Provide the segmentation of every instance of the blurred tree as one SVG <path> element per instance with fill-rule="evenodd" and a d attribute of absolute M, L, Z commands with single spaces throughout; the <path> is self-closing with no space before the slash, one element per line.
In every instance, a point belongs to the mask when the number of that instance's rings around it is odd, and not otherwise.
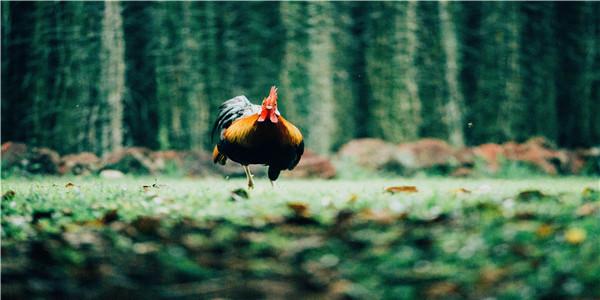
<path fill-rule="evenodd" d="M 333 45 L 335 53 L 333 57 L 333 92 L 335 100 L 334 117 L 335 124 L 332 135 L 334 149 L 340 146 L 359 135 L 362 127 L 366 127 L 360 117 L 362 109 L 360 103 L 361 95 L 366 96 L 362 91 L 366 88 L 365 80 L 366 76 L 364 66 L 364 49 L 362 31 L 364 24 L 362 16 L 368 7 L 365 3 L 353 2 L 332 2 L 335 17 L 332 32 Z"/>
<path fill-rule="evenodd" d="M 457 36 L 456 13 L 460 7 L 458 3 L 449 4 L 446 0 L 439 2 L 439 17 L 441 24 L 441 35 L 442 45 L 445 56 L 445 68 L 443 71 L 445 75 L 445 83 L 447 86 L 447 99 L 443 109 L 443 113 L 442 117 L 447 127 L 448 133 L 448 139 L 452 145 L 463 146 L 465 142 L 464 133 L 464 103 L 462 91 L 459 82 L 459 73 L 462 62 L 459 56 L 459 50 L 460 43 Z"/>
<path fill-rule="evenodd" d="M 333 64 L 334 46 L 332 38 L 333 22 L 333 15 L 332 4 L 328 2 L 315 2 L 308 5 L 308 46 L 310 53 L 310 57 L 308 61 L 309 89 L 309 95 L 308 104 L 310 112 L 308 116 L 309 127 L 305 139 L 307 144 L 311 144 L 311 149 L 321 153 L 326 153 L 331 150 L 334 140 L 333 135 L 336 130 L 337 121 L 334 114 L 335 106 L 335 102 L 333 84 Z"/>
<path fill-rule="evenodd" d="M 416 31 L 417 21 L 415 2 L 374 2 L 370 11 L 366 35 L 368 40 L 366 52 L 367 74 L 370 87 L 369 114 L 369 131 L 371 136 L 380 137 L 393 142 L 404 142 L 416 139 L 419 135 L 418 131 L 422 121 L 420 116 L 421 108 L 416 80 L 417 71 L 414 62 L 417 49 Z"/>
<path fill-rule="evenodd" d="M 371 136 L 399 143 L 427 136 L 443 138 L 455 145 L 522 140 L 540 134 L 562 146 L 592 146 L 600 141 L 600 24 L 598 3 L 429 2 L 408 2 L 248 2 L 154 2 L 148 3 L 122 2 L 1 2 L 2 57 L 2 140 L 24 141 L 33 145 L 53 147 L 63 153 L 87 150 L 101 154 L 125 145 L 182 149 L 210 147 L 208 132 L 221 102 L 243 93 L 256 103 L 264 99 L 271 85 L 279 86 L 281 112 L 301 128 L 306 137 L 307 147 L 326 154 L 353 138 Z"/>
<path fill-rule="evenodd" d="M 333 7 L 331 3 L 282 3 L 280 9 L 286 36 L 286 40 L 284 60 L 281 69 L 281 94 L 283 111 L 303 132 L 306 143 L 311 145 L 311 149 L 323 153 L 329 152 L 333 145 L 333 133 L 336 129 L 336 120 L 334 115 L 335 105 L 333 78 L 334 63 L 333 59 L 334 47 L 332 38 L 333 32 Z"/>
<path fill-rule="evenodd" d="M 462 92 L 465 110 L 463 115 L 465 124 L 463 124 L 465 143 L 470 145 L 477 144 L 476 134 L 480 133 L 479 122 L 474 127 L 474 121 L 478 120 L 478 113 L 476 109 L 478 74 L 478 69 L 481 59 L 481 55 L 480 50 L 482 41 L 479 33 L 479 29 L 481 25 L 481 4 L 473 2 L 455 2 L 450 6 L 455 8 L 456 26 L 456 33 L 459 46 L 456 60 L 462 62 L 458 67 L 458 71 L 459 87 Z"/>
<path fill-rule="evenodd" d="M 209 126 L 213 124 L 217 116 L 218 106 L 231 95 L 226 94 L 226 90 L 222 85 L 220 78 L 220 67 L 218 55 L 221 49 L 218 38 L 218 30 L 217 26 L 218 8 L 216 3 L 212 2 L 202 2 L 201 16 L 199 19 L 201 29 L 197 33 L 201 42 L 201 49 L 198 54 L 201 58 L 203 62 L 200 69 L 196 71 L 201 73 L 205 79 L 205 92 L 207 97 L 208 113 L 208 122 Z M 204 144 L 207 149 L 213 146 L 211 138 L 206 138 Z"/>
<path fill-rule="evenodd" d="M 523 20 L 522 25 L 522 34 L 520 40 L 520 58 L 519 65 L 521 69 L 523 86 L 522 97 L 526 106 L 524 121 L 518 129 L 518 139 L 522 140 L 532 136 L 543 136 L 556 143 L 558 125 L 557 120 L 555 78 L 558 71 L 556 67 L 557 56 L 556 39 L 553 22 L 554 18 L 554 3 L 547 2 L 543 3 L 525 2 L 520 3 Z"/>
<path fill-rule="evenodd" d="M 522 87 L 522 77 L 519 63 L 520 59 L 519 45 L 521 20 L 520 16 L 519 3 L 509 2 L 481 2 L 481 21 L 478 34 L 480 43 L 477 67 L 475 68 L 476 84 L 474 97 L 470 105 L 470 120 L 473 124 L 472 137 L 474 143 L 499 142 L 520 137 L 519 133 L 527 117 L 525 113 L 525 100 L 521 97 Z"/>
<path fill-rule="evenodd" d="M 123 2 L 123 27 L 125 39 L 126 83 L 127 90 L 124 100 L 124 129 L 125 145 L 143 145 L 155 149 L 159 148 L 158 137 L 158 101 L 156 91 L 156 73 L 155 60 L 153 52 L 157 43 L 154 37 L 157 29 L 156 19 L 152 17 L 157 3 L 153 2 Z"/>
<path fill-rule="evenodd" d="M 33 23 L 35 25 L 35 12 L 36 7 L 34 2 L 13 2 L 3 1 L 1 5 L 2 22 L 1 31 L 2 36 L 1 63 L 2 67 L 1 88 L 2 101 L 1 106 L 2 140 L 8 140 L 27 141 L 33 144 L 33 138 L 31 114 L 31 100 L 28 94 L 33 77 L 27 76 L 31 60 L 35 59 L 30 51 L 25 51 L 32 48 Z"/>
<path fill-rule="evenodd" d="M 201 32 L 200 14 L 201 6 L 197 3 L 161 3 L 156 6 L 155 15 L 158 22 L 158 28 L 156 51 L 153 55 L 155 59 L 157 92 L 159 119 L 159 143 L 161 148 L 186 149 L 203 146 L 208 136 L 209 121 L 208 116 L 209 110 L 208 99 L 205 88 L 203 74 L 198 71 L 202 69 L 202 64 L 200 35 L 196 33 Z"/>
<path fill-rule="evenodd" d="M 123 100 L 125 92 L 125 59 L 124 55 L 125 47 L 125 43 L 123 35 L 123 26 L 120 2 L 105 2 L 102 26 L 102 34 L 101 41 L 102 47 L 100 53 L 100 63 L 99 100 L 100 104 L 98 105 L 104 124 L 101 125 L 101 133 L 102 137 L 101 152 L 105 153 L 114 150 L 120 149 L 123 144 Z"/>
<path fill-rule="evenodd" d="M 308 61 L 310 58 L 310 48 L 305 46 L 309 44 L 308 25 L 308 15 L 307 8 L 309 4 L 305 2 L 282 2 L 280 5 L 280 17 L 282 21 L 285 32 L 284 45 L 284 54 L 282 64 L 280 71 L 280 82 L 279 97 L 284 100 L 279 108 L 284 115 L 301 129 L 305 135 L 310 134 L 310 126 L 308 115 L 311 110 L 310 105 L 310 86 L 308 70 Z"/>
<path fill-rule="evenodd" d="M 99 52 L 102 48 L 100 33 L 102 29 L 102 24 L 104 7 L 103 3 L 64 2 L 46 3 L 38 2 L 36 6 L 36 20 L 32 41 L 35 59 L 30 62 L 29 76 L 32 76 L 32 101 L 33 133 L 38 144 L 61 150 L 66 153 L 86 150 L 102 153 L 103 138 L 102 131 L 109 112 L 100 112 L 106 102 L 98 99 L 99 95 L 98 85 L 100 78 Z"/>
<path fill-rule="evenodd" d="M 600 36 L 598 32 L 598 3 L 556 3 L 557 25 L 556 30 L 558 37 L 557 46 L 560 50 L 558 61 L 560 71 L 557 75 L 558 121 L 558 138 L 560 144 L 568 146 L 583 146 L 598 145 L 600 138 L 600 113 L 598 91 L 600 74 L 598 70 L 599 58 L 598 48 Z"/>
<path fill-rule="evenodd" d="M 440 5 L 436 2 L 418 2 L 416 10 L 417 21 L 416 28 L 416 33 L 417 49 L 414 60 L 417 78 L 416 79 L 418 86 L 419 98 L 421 102 L 421 120 L 419 136 L 433 137 L 447 139 L 449 135 L 448 116 L 446 112 L 448 98 L 448 88 L 446 80 L 447 61 L 441 33 Z"/>

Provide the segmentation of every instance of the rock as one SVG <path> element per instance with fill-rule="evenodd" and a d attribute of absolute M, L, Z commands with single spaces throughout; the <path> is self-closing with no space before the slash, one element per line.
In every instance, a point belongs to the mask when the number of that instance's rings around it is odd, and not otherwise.
<path fill-rule="evenodd" d="M 565 164 L 568 158 L 561 152 L 549 148 L 549 143 L 540 138 L 534 138 L 523 144 L 519 144 L 512 142 L 504 143 L 504 155 L 507 160 L 518 161 L 527 163 L 533 166 L 547 174 L 554 175 L 558 173 L 558 168 L 561 164 Z"/>
<path fill-rule="evenodd" d="M 60 161 L 60 157 L 57 152 L 48 148 L 34 148 L 28 155 L 28 163 L 26 169 L 29 173 L 36 174 L 57 174 Z"/>
<path fill-rule="evenodd" d="M 124 173 L 141 174 L 154 174 L 158 172 L 160 168 L 151 157 L 152 151 L 146 148 L 138 147 L 132 147 L 130 148 L 126 148 L 109 153 L 104 160 L 104 168 L 118 170 Z"/>
<path fill-rule="evenodd" d="M 464 167 L 460 167 L 456 169 L 455 169 L 450 175 L 454 177 L 468 177 L 472 175 L 473 174 L 473 170 L 472 168 Z"/>
<path fill-rule="evenodd" d="M 336 173 L 335 167 L 331 161 L 326 157 L 319 155 L 309 150 L 306 150 L 303 155 L 298 165 L 290 172 L 284 172 L 285 176 L 289 177 L 300 178 L 318 178 L 329 179 L 335 177 Z"/>
<path fill-rule="evenodd" d="M 211 156 L 208 152 L 201 150 L 192 150 L 190 151 L 161 151 L 153 153 L 152 157 L 159 169 L 161 173 L 182 175 L 189 176 L 207 176 L 220 174 L 216 166 L 212 162 Z"/>
<path fill-rule="evenodd" d="M 196 149 L 191 151 L 186 152 L 183 159 L 185 166 L 187 176 L 206 176 L 223 175 L 223 169 L 233 168 L 237 167 L 238 172 L 243 174 L 245 176 L 243 170 L 240 165 L 229 160 L 226 166 L 217 165 L 213 163 L 211 153 L 201 150 Z"/>
<path fill-rule="evenodd" d="M 504 155 L 504 150 L 502 146 L 497 144 L 491 143 L 486 143 L 488 144 L 483 144 L 479 146 L 472 148 L 472 151 L 475 157 L 483 160 L 486 164 L 488 169 L 492 172 L 497 172 L 500 166 L 500 161 L 499 163 L 500 158 Z"/>
<path fill-rule="evenodd" d="M 10 169 L 16 167 L 18 168 L 23 167 L 28 163 L 28 149 L 26 145 L 21 143 L 10 142 L 6 142 L 1 146 L 2 168 L 4 170 Z"/>
<path fill-rule="evenodd" d="M 371 138 L 365 138 L 353 140 L 342 146 L 338 153 L 338 157 L 343 160 L 349 160 L 367 169 L 374 170 L 382 170 L 391 164 L 396 163 L 395 154 L 398 148 L 393 144 L 389 143 L 379 139 Z"/>
<path fill-rule="evenodd" d="M 455 150 L 443 140 L 427 138 L 411 143 L 400 144 L 398 147 L 396 157 L 403 166 L 408 169 L 425 169 L 438 168 L 449 169 L 458 164 L 458 162 L 455 156 Z"/>
<path fill-rule="evenodd" d="M 552 175 L 557 174 L 559 169 L 564 165 L 568 163 L 569 157 L 565 152 L 552 149 L 553 146 L 543 138 L 533 138 L 522 144 L 512 142 L 508 142 L 502 145 L 494 144 L 484 144 L 473 148 L 473 154 L 477 157 L 485 161 L 488 168 L 491 172 L 499 171 L 501 159 L 510 161 L 521 162 L 532 166 L 542 172 Z"/>
<path fill-rule="evenodd" d="M 48 148 L 28 148 L 25 144 L 8 142 L 2 145 L 2 170 L 17 169 L 34 174 L 56 174 L 58 171 L 58 166 L 60 162 L 60 157 L 58 153 Z"/>
<path fill-rule="evenodd" d="M 459 165 L 454 149 L 444 141 L 437 139 L 424 139 L 414 142 L 401 144 L 396 146 L 378 139 L 360 139 L 349 142 L 341 148 L 338 155 L 342 159 L 350 159 L 361 166 L 371 170 L 392 172 L 404 175 L 410 175 L 421 169 L 433 170 L 446 174 Z"/>
<path fill-rule="evenodd" d="M 101 161 L 95 154 L 88 152 L 82 152 L 82 153 L 66 155 L 62 157 L 60 163 L 58 172 L 63 175 L 66 174 L 83 175 L 87 175 L 95 172 L 99 169 L 101 165 Z"/>
<path fill-rule="evenodd" d="M 119 179 L 124 177 L 125 176 L 123 172 L 119 171 L 120 170 L 104 169 L 106 170 L 102 170 L 99 175 L 101 178 L 110 179 Z"/>
<path fill-rule="evenodd" d="M 475 163 L 475 159 L 476 157 L 472 148 L 463 147 L 455 151 L 454 155 L 456 160 L 460 166 L 467 167 L 473 167 Z"/>
<path fill-rule="evenodd" d="M 562 151 L 567 158 L 566 162 L 561 167 L 561 172 L 568 174 L 596 175 L 600 175 L 600 147 L 593 147 L 595 148 L 583 149 L 578 149 L 571 151 Z"/>

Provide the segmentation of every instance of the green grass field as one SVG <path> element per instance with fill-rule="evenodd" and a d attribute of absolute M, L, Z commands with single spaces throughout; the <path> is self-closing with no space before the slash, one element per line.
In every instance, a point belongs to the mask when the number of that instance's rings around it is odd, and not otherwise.
<path fill-rule="evenodd" d="M 256 189 L 247 194 L 236 190 L 245 186 L 244 180 L 135 178 L 108 180 L 93 178 L 39 178 L 29 179 L 2 179 L 2 295 L 8 298 L 104 298 L 113 297 L 187 299 L 210 298 L 258 299 L 304 298 L 329 299 L 456 299 L 493 297 L 497 299 L 598 299 L 600 294 L 600 181 L 596 178 L 540 178 L 524 180 L 427 178 L 423 179 L 379 179 L 355 181 L 290 180 L 282 178 L 273 189 L 266 180 L 258 180 Z M 414 186 L 418 191 L 390 193 L 383 190 L 392 186 Z"/>

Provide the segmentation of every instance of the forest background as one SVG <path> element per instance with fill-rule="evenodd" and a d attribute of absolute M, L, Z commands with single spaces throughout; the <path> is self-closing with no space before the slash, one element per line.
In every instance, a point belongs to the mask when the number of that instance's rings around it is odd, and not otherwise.
<path fill-rule="evenodd" d="M 456 146 L 475 145 L 488 142 L 521 141 L 538 135 L 561 147 L 587 147 L 597 145 L 600 139 L 600 4 L 591 2 L 313 2 L 1 2 L 2 47 L 2 139 L 53 148 L 62 154 L 89 151 L 100 155 L 128 146 L 143 146 L 152 149 L 209 149 L 212 145 L 209 133 L 221 102 L 242 93 L 256 103 L 266 96 L 271 85 L 279 86 L 281 112 L 305 133 L 307 147 L 320 153 L 330 153 L 353 138 L 375 137 L 396 143 L 431 137 L 443 139 Z"/>

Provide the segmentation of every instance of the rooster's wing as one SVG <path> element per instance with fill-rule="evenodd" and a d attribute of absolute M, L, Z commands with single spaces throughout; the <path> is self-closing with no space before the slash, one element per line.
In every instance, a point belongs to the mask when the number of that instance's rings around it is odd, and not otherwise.
<path fill-rule="evenodd" d="M 230 126 L 232 122 L 242 117 L 260 113 L 261 109 L 259 105 L 252 104 L 244 95 L 235 97 L 224 102 L 219 108 L 219 113 L 217 118 L 214 124 L 211 134 L 211 138 L 214 138 L 215 133 L 218 132 L 220 133 L 220 138 L 223 139 L 223 130 Z"/>

